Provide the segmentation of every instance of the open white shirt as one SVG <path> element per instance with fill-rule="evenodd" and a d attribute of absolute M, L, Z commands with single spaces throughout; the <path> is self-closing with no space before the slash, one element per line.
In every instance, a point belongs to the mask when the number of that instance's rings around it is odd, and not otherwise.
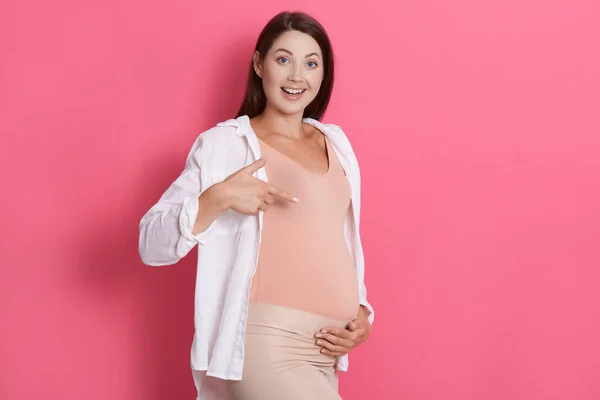
<path fill-rule="evenodd" d="M 198 400 L 227 399 L 226 380 L 241 380 L 244 360 L 244 341 L 251 280 L 256 268 L 263 224 L 263 211 L 257 216 L 244 215 L 231 210 L 224 211 L 204 232 L 195 235 L 191 234 L 198 212 L 198 196 L 209 187 L 261 157 L 259 143 L 246 115 L 220 123 L 199 135 L 189 152 L 183 172 L 169 187 L 154 206 L 144 215 L 140 222 L 139 253 L 143 262 L 151 266 L 173 265 L 185 256 L 195 245 L 199 243 L 195 290 L 195 329 L 191 352 L 191 366 L 198 391 Z M 345 239 L 356 266 L 360 304 L 369 310 L 368 320 L 373 323 L 374 312 L 367 300 L 367 293 L 364 281 L 364 257 L 359 233 L 360 211 L 360 173 L 356 157 L 348 139 L 339 126 L 305 117 L 302 121 L 317 128 L 327 136 L 345 172 L 351 188 L 351 202 L 345 222 Z M 338 357 L 338 370 L 348 370 L 348 355 Z M 254 173 L 258 179 L 268 182 L 265 167 Z"/>

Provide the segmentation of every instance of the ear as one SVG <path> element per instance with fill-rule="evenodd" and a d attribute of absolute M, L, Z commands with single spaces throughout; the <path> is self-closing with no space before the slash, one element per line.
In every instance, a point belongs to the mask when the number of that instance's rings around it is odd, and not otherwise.
<path fill-rule="evenodd" d="M 261 78 L 262 78 L 262 65 L 260 59 L 260 54 L 258 50 L 254 52 L 253 57 L 253 65 L 255 73 Z"/>

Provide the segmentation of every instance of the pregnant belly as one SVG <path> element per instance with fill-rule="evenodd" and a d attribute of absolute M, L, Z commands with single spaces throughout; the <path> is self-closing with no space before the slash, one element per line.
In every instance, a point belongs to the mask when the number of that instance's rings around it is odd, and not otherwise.
<path fill-rule="evenodd" d="M 358 312 L 359 305 L 358 284 L 355 266 L 344 242 L 340 243 L 330 243 L 322 248 L 312 246 L 311 251 L 304 251 L 290 248 L 283 252 L 281 248 L 276 252 L 261 252 L 257 271 L 253 279 L 251 290 L 251 301 L 269 303 L 298 309 L 348 322 L 354 319 Z"/>

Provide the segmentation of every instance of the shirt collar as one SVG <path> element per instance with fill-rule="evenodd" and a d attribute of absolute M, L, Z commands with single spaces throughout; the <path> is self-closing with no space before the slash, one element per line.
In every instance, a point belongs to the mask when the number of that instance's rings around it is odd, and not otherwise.
<path fill-rule="evenodd" d="M 223 122 L 218 123 L 217 126 L 228 126 L 236 128 L 236 134 L 241 137 L 246 135 L 252 132 L 251 126 L 249 121 L 249 117 L 245 114 L 234 119 L 229 119 Z"/>
<path fill-rule="evenodd" d="M 217 126 L 228 126 L 236 128 L 236 134 L 241 137 L 251 134 L 255 135 L 250 123 L 248 115 L 243 115 L 233 119 L 234 118 L 218 123 Z M 314 126 L 320 130 L 329 137 L 329 133 L 326 128 L 324 124 L 319 121 L 312 118 L 303 118 L 303 122 L 310 124 Z"/>

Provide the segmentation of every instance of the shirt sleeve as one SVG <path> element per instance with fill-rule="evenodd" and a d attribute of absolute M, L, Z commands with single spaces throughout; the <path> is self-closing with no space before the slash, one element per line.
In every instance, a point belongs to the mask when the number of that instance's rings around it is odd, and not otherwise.
<path fill-rule="evenodd" d="M 367 319 L 369 320 L 370 324 L 373 324 L 374 319 L 375 315 L 374 309 L 371 305 L 367 299 L 367 290 L 364 279 L 366 263 L 364 259 L 364 255 L 362 245 L 362 240 L 360 240 L 360 232 L 357 232 L 357 235 L 359 235 L 359 248 L 359 252 L 362 262 L 363 266 L 362 271 L 360 282 L 359 291 L 360 304 L 364 306 L 368 311 Z M 358 162 L 355 157 L 357 167 L 358 179 L 358 189 L 359 193 L 358 196 L 361 196 L 361 191 L 360 172 L 358 168 Z M 359 222 L 357 226 L 360 226 Z M 357 228 L 358 231 L 361 229 Z"/>
<path fill-rule="evenodd" d="M 366 287 L 363 280 L 362 280 L 361 284 L 362 288 L 361 289 L 361 299 L 360 304 L 366 308 L 368 312 L 367 317 L 368 320 L 370 324 L 373 324 L 375 313 L 373 308 L 369 302 L 368 302 L 366 294 Z"/>
<path fill-rule="evenodd" d="M 179 176 L 168 188 L 159 199 L 142 218 L 139 225 L 139 236 L 138 251 L 143 263 L 152 266 L 158 266 L 175 264 L 182 258 L 197 244 L 204 245 L 212 230 L 214 223 L 209 226 L 206 230 L 193 236 L 192 232 L 198 212 L 198 198 L 203 191 L 207 189 L 206 183 L 202 181 L 201 167 L 207 152 L 205 142 L 201 134 L 193 145 L 186 160 L 185 168 Z"/>
<path fill-rule="evenodd" d="M 365 263 L 362 245 L 362 240 L 360 240 L 360 213 L 356 218 L 356 224 L 355 229 L 357 230 L 357 234 L 359 238 L 356 251 L 359 259 L 357 262 L 361 263 L 362 267 L 360 273 L 359 295 L 360 305 L 363 305 L 367 309 L 368 313 L 367 317 L 370 323 L 373 323 L 375 315 L 374 309 L 367 299 L 367 289 L 364 281 L 365 269 Z M 338 131 L 345 141 L 349 149 L 349 154 L 356 169 L 356 180 L 359 202 L 361 197 L 361 175 L 358 160 L 348 137 L 339 125 L 329 124 L 333 129 Z M 359 204 L 359 210 L 360 208 L 360 202 Z"/>

